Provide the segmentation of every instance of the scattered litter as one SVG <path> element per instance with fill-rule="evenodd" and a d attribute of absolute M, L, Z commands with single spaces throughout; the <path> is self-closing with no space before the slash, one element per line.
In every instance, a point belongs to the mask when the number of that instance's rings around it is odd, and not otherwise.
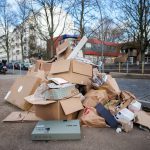
<path fill-rule="evenodd" d="M 121 128 L 117 128 L 116 131 L 117 133 L 121 133 L 122 131 L 122 129 Z"/>

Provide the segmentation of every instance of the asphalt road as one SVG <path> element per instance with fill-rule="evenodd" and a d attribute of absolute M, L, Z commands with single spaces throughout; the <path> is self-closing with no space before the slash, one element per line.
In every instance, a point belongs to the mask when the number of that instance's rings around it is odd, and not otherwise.
<path fill-rule="evenodd" d="M 122 132 L 119 134 L 116 133 L 114 129 L 108 128 L 81 128 L 82 138 L 80 141 L 51 141 L 47 142 L 43 141 L 36 142 L 31 140 L 31 133 L 36 123 L 6 123 L 0 122 L 0 150 L 111 150 L 150 150 L 150 136 L 149 132 L 144 131 L 140 130 L 136 127 L 130 133 L 126 133 Z M 4 97 L 17 76 L 13 75 L 0 75 L 0 119 L 1 121 L 10 113 L 14 111 L 19 111 L 19 109 L 4 101 Z M 150 90 L 150 80 L 122 79 L 116 79 L 119 85 L 122 90 L 127 90 L 133 92 L 138 98 L 144 95 L 148 95 Z"/>

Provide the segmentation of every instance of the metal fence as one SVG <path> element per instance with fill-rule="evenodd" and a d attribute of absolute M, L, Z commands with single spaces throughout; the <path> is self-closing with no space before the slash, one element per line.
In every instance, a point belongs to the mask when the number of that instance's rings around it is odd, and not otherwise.
<path fill-rule="evenodd" d="M 12 64 L 11 68 L 8 68 L 7 74 L 12 74 L 16 75 L 14 74 L 22 75 L 26 74 L 27 71 L 23 70 L 21 66 L 21 64 L 19 64 L 19 69 L 15 69 L 15 63 L 12 63 Z"/>
<path fill-rule="evenodd" d="M 100 68 L 99 66 L 99 71 L 102 72 L 107 72 L 105 73 L 113 72 L 128 73 L 133 73 L 146 74 L 150 74 L 150 63 L 146 64 L 142 63 L 136 64 L 134 63 L 132 64 L 128 62 L 124 63 L 110 64 L 103 64 Z"/>

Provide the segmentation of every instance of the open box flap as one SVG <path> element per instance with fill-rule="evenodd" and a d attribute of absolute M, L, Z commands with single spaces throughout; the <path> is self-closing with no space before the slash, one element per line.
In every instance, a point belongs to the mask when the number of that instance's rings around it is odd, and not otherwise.
<path fill-rule="evenodd" d="M 53 103 L 57 102 L 56 101 L 46 100 L 42 99 L 44 100 L 40 99 L 37 98 L 37 100 L 33 95 L 31 95 L 24 98 L 24 99 L 31 104 L 38 105 L 45 105 Z"/>
<path fill-rule="evenodd" d="M 63 42 L 60 46 L 59 44 L 58 47 L 56 49 L 56 54 L 58 55 L 64 52 L 69 46 L 69 45 L 68 41 Z"/>
<path fill-rule="evenodd" d="M 62 107 L 65 114 L 66 115 L 67 115 L 80 110 L 83 109 L 83 106 L 81 102 L 80 98 L 75 98 L 73 97 L 65 100 L 61 100 L 60 102 Z"/>

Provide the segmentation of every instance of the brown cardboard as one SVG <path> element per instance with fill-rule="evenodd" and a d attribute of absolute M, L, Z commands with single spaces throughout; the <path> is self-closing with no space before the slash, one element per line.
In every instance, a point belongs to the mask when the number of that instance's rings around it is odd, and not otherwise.
<path fill-rule="evenodd" d="M 109 75 L 106 76 L 108 77 L 106 82 L 98 89 L 101 90 L 106 90 L 108 95 L 109 99 L 116 99 L 116 96 L 119 96 L 121 91 L 120 90 L 118 85 L 115 79 L 113 78 Z"/>
<path fill-rule="evenodd" d="M 70 48 L 67 48 L 65 51 L 58 55 L 57 56 L 57 60 L 61 60 L 62 59 L 63 60 L 67 58 L 70 54 L 72 51 Z"/>
<path fill-rule="evenodd" d="M 49 72 L 51 68 L 51 63 L 47 62 L 43 62 L 41 65 L 41 70 L 46 71 L 44 72 Z"/>
<path fill-rule="evenodd" d="M 62 107 L 65 114 L 66 115 L 70 114 L 79 110 L 83 109 L 83 106 L 81 102 L 80 98 L 77 98 L 74 97 L 70 98 L 70 100 L 65 99 L 67 100 L 61 100 L 60 102 Z"/>
<path fill-rule="evenodd" d="M 132 122 L 128 122 L 124 123 L 126 122 L 121 122 L 122 126 L 122 128 L 125 132 L 129 132 L 133 130 L 133 122 L 131 121 Z"/>
<path fill-rule="evenodd" d="M 35 70 L 33 71 L 37 72 L 41 67 L 42 60 L 37 60 L 35 64 Z"/>
<path fill-rule="evenodd" d="M 39 70 L 36 72 L 28 72 L 27 74 L 28 76 L 32 76 L 37 77 L 42 79 L 42 81 L 46 81 L 45 75 L 46 76 L 44 71 L 43 70 Z"/>
<path fill-rule="evenodd" d="M 150 115 L 147 113 L 141 110 L 141 111 L 135 113 L 137 116 L 137 120 L 135 122 L 150 129 Z"/>
<path fill-rule="evenodd" d="M 33 121 L 37 121 L 42 120 L 40 118 L 35 115 L 36 114 L 32 112 L 28 112 L 24 111 L 25 112 L 21 111 L 23 112 L 13 112 L 8 115 L 3 121 L 4 122 L 20 122 Z"/>
<path fill-rule="evenodd" d="M 78 118 L 80 119 L 82 125 L 89 127 L 96 127 L 100 128 L 103 127 L 107 127 L 106 123 L 104 118 L 100 117 L 97 113 L 95 108 L 91 107 L 90 108 L 86 108 L 82 111 L 80 113 Z"/>
<path fill-rule="evenodd" d="M 73 65 L 73 72 L 76 73 L 84 75 L 91 77 L 92 77 L 92 66 L 88 64 L 87 64 L 77 61 L 73 60 L 75 61 L 72 61 Z"/>
<path fill-rule="evenodd" d="M 39 60 L 37 60 L 35 66 L 35 70 L 33 71 L 37 72 L 39 70 L 43 70 L 45 72 L 49 72 L 51 68 L 51 62 L 47 61 Z"/>
<path fill-rule="evenodd" d="M 9 102 L 14 105 L 24 110 L 29 110 L 32 105 L 26 101 L 24 100 L 24 96 L 25 97 L 34 93 L 34 92 L 41 82 L 41 79 L 36 77 L 30 76 L 23 76 L 25 77 L 21 77 L 17 79 L 16 80 L 12 86 L 10 90 L 7 94 L 4 99 L 8 102 Z"/>
<path fill-rule="evenodd" d="M 121 96 L 122 103 L 121 101 L 120 109 L 122 109 L 128 107 L 132 101 L 136 99 L 136 97 L 131 93 L 127 91 L 121 91 L 120 98 Z"/>
<path fill-rule="evenodd" d="M 61 120 L 68 119 L 75 119 L 76 115 L 79 110 L 83 109 L 82 102 L 81 104 L 80 98 L 76 98 L 72 97 L 74 98 L 64 99 L 66 100 L 54 101 L 49 100 L 45 101 L 41 101 L 35 100 L 33 101 L 25 99 L 32 104 L 34 104 L 35 108 L 35 112 L 37 116 L 45 120 L 59 120 L 63 119 Z"/>
<path fill-rule="evenodd" d="M 52 74 L 57 74 L 60 73 L 58 74 L 65 72 L 69 72 L 70 66 L 70 60 L 62 60 L 54 62 L 53 61 L 50 72 Z"/>
<path fill-rule="evenodd" d="M 64 79 L 72 83 L 85 85 L 89 85 L 91 83 L 90 79 L 92 76 L 92 67 L 91 65 L 76 61 L 76 60 L 61 60 L 53 63 L 52 64 L 49 76 L 52 77 L 59 77 Z"/>
<path fill-rule="evenodd" d="M 58 46 L 56 49 L 56 55 L 58 55 L 64 52 L 69 46 L 69 44 L 67 40 L 66 41 L 59 45 Z"/>
<path fill-rule="evenodd" d="M 58 61 L 60 59 L 65 59 L 69 56 L 72 51 L 70 47 L 69 43 L 66 39 L 66 41 L 59 45 L 58 46 L 56 49 L 56 53 Z"/>
<path fill-rule="evenodd" d="M 84 100 L 83 105 L 86 107 L 94 107 L 99 103 L 103 104 L 103 105 L 109 100 L 108 97 L 107 92 L 104 90 L 93 90 L 93 89 L 89 91 L 85 96 L 86 99 Z"/>
<path fill-rule="evenodd" d="M 106 84 L 110 86 L 110 88 L 112 88 L 116 93 L 117 94 L 119 95 L 120 93 L 121 92 L 117 83 L 116 80 L 109 75 L 106 76 L 108 77 L 106 83 Z"/>
<path fill-rule="evenodd" d="M 9 114 L 3 121 L 4 122 L 21 122 L 24 118 L 24 117 L 27 112 L 13 112 Z"/>

